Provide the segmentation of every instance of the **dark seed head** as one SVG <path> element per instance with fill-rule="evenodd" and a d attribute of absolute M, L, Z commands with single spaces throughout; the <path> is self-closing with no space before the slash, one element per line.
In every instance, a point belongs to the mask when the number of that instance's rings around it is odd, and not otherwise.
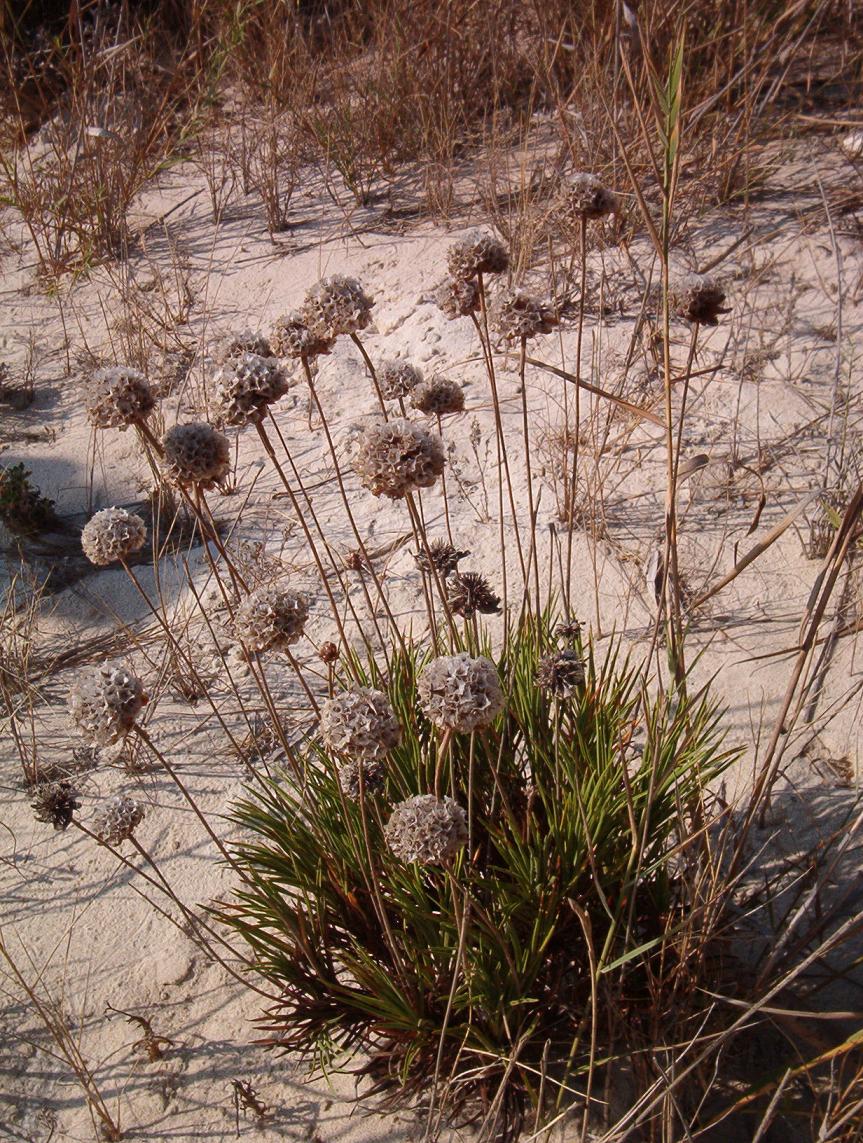
<path fill-rule="evenodd" d="M 445 578 L 457 570 L 459 560 L 469 555 L 469 551 L 457 550 L 445 540 L 437 539 L 430 543 L 428 552 L 422 551 L 415 553 L 414 557 L 419 568 L 433 575 L 433 569 L 437 571 L 439 575 Z"/>
<path fill-rule="evenodd" d="M 537 667 L 535 680 L 538 687 L 556 698 L 569 698 L 585 683 L 584 663 L 574 651 L 565 650 L 542 658 Z"/>
<path fill-rule="evenodd" d="M 500 598 L 494 594 L 486 579 L 478 573 L 468 572 L 461 574 L 455 571 L 446 582 L 447 599 L 453 612 L 465 618 L 472 618 L 478 612 L 485 614 L 500 614 Z"/>

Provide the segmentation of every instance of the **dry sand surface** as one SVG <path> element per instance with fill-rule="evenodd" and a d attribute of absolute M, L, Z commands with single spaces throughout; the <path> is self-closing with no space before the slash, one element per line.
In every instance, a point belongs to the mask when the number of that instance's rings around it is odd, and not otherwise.
<path fill-rule="evenodd" d="M 207 352 L 220 333 L 250 327 L 266 331 L 324 273 L 356 276 L 375 299 L 373 324 L 363 337 L 371 357 L 409 359 L 429 376 L 443 372 L 464 386 L 465 413 L 444 419 L 448 492 L 455 544 L 472 552 L 468 565 L 500 588 L 492 407 L 472 325 L 446 319 L 432 297 L 445 274 L 447 246 L 476 219 L 461 219 L 449 230 L 389 217 L 383 204 L 341 213 L 313 180 L 296 205 L 293 230 L 274 247 L 253 204 L 236 202 L 216 227 L 197 171 L 178 165 L 139 203 L 142 243 L 126 264 L 100 268 L 51 297 L 38 289 L 28 243 L 3 255 L 0 355 L 15 370 L 34 369 L 37 400 L 25 411 L 0 411 L 2 463 L 24 462 L 71 530 L 39 549 L 36 571 L 54 561 L 69 582 L 45 598 L 32 631 L 34 661 L 65 660 L 38 676 L 35 712 L 41 758 L 71 763 L 76 744 L 64 713 L 67 691 L 81 665 L 121 656 L 136 664 L 152 696 L 147 728 L 224 837 L 231 827 L 219 817 L 241 792 L 245 771 L 203 703 L 187 703 L 159 657 L 159 630 L 123 570 L 82 567 L 74 531 L 96 508 L 139 503 L 148 485 L 148 469 L 133 431 L 92 432 L 79 384 L 88 359 L 121 361 L 124 336 L 154 336 L 153 375 L 163 380 L 165 425 L 201 414 L 209 373 Z M 682 578 L 690 602 L 704 594 L 793 510 L 805 505 L 779 539 L 724 589 L 690 612 L 690 657 L 727 705 L 729 740 L 747 751 L 725 783 L 730 802 L 748 787 L 756 743 L 770 732 L 787 685 L 801 618 L 823 562 L 809 546 L 822 511 L 813 495 L 842 481 L 851 492 L 862 474 L 858 439 L 863 388 L 863 249 L 859 217 L 842 206 L 859 170 L 829 136 L 816 136 L 772 171 L 767 188 L 748 208 L 725 208 L 703 218 L 677 256 L 682 270 L 716 265 L 732 312 L 700 335 L 681 453 L 691 469 L 682 491 Z M 239 1113 L 239 1135 L 264 1140 L 394 1140 L 420 1137 L 409 1119 L 354 1111 L 350 1076 L 310 1081 L 302 1064 L 253 1046 L 261 998 L 242 988 L 142 898 L 146 886 L 78 831 L 59 833 L 33 819 L 11 733 L 0 744 L 3 789 L 2 844 L 3 939 L 40 988 L 61 1001 L 100 1087 L 130 1138 L 154 1141 L 235 1138 L 234 1080 L 250 1081 L 268 1114 Z M 583 519 L 572 548 L 576 609 L 599 647 L 613 632 L 644 648 L 657 614 L 652 580 L 663 521 L 665 458 L 661 429 L 583 397 Z M 834 597 L 836 620 L 824 622 L 823 671 L 792 748 L 764 831 L 765 863 L 788 863 L 814 836 L 827 836 L 857 798 L 861 670 L 857 635 L 840 633 L 861 618 L 858 560 L 850 560 Z M 662 393 L 649 336 L 626 358 L 653 262 L 647 242 L 615 246 L 610 229 L 588 260 L 590 299 L 582 362 L 604 386 L 661 413 Z M 80 776 L 83 821 L 102 796 L 129 791 L 149 806 L 138 836 L 185 902 L 198 905 L 227 894 L 232 882 L 207 835 L 164 774 L 109 756 Z M 8 993 L 2 1016 L 0 1136 L 19 1140 L 92 1139 L 86 1103 L 31 1008 Z M 237 491 L 209 499 L 227 534 L 261 577 L 277 565 L 314 600 L 309 630 L 316 644 L 333 633 L 300 528 L 253 431 L 237 433 Z M 421 630 L 420 585 L 404 505 L 371 497 L 346 466 L 349 496 L 397 617 Z M 306 383 L 299 376 L 275 415 L 335 552 L 344 557 L 356 545 L 344 518 L 323 433 L 309 427 Z M 198 621 L 186 571 L 202 597 L 214 589 L 200 548 L 166 553 L 159 567 L 159 591 L 228 720 L 244 734 L 213 638 Z M 527 380 L 535 475 L 543 490 L 535 535 L 546 576 L 557 492 L 563 381 L 529 366 Z M 316 385 L 341 455 L 348 457 L 358 429 L 375 419 L 376 399 L 355 346 L 345 337 L 321 363 Z M 501 397 L 516 484 L 525 487 L 517 355 L 501 358 Z M 311 725 L 292 675 L 274 655 L 265 668 L 279 706 L 301 731 Z M 576 323 L 531 343 L 531 356 L 572 369 Z M 116 1010 L 143 1015 L 171 1042 L 162 1059 L 150 1062 L 135 1047 L 141 1031 Z M 430 536 L 445 535 L 440 487 L 422 497 Z M 228 664 L 251 709 L 262 707 L 242 659 L 229 652 Z M 690 333 L 676 324 L 673 360 L 684 366 Z M 144 562 L 135 569 L 144 589 L 155 598 L 154 569 Z M 321 670 L 308 640 L 295 648 L 300 661 Z M 359 572 L 353 575 L 356 606 L 366 608 Z M 6 579 L 18 569 L 10 540 Z M 852 860 L 836 877 L 860 875 Z"/>

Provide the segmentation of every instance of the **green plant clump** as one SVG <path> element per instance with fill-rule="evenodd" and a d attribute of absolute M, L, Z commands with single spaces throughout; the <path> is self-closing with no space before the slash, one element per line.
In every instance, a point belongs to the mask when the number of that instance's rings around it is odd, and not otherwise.
<path fill-rule="evenodd" d="M 435 729 L 424 713 L 416 688 L 429 654 L 410 646 L 393 660 L 387 696 L 402 726 L 401 741 L 389 751 L 382 779 L 349 791 L 341 759 L 313 741 L 303 758 L 303 775 L 285 774 L 256 785 L 234 811 L 245 836 L 235 851 L 245 882 L 221 913 L 253 948 L 257 969 L 280 999 L 262 1018 L 270 1047 L 311 1054 L 322 1069 L 363 1051 L 372 1091 L 390 1090 L 394 1099 L 444 1091 L 447 1110 L 484 1115 L 486 1138 L 515 1133 L 526 1109 L 574 1086 L 598 1065 L 657 1035 L 663 1004 L 679 985 L 692 889 L 703 861 L 705 789 L 733 756 L 722 748 L 715 708 L 704 695 L 681 699 L 646 694 L 643 677 L 613 644 L 600 664 L 577 640 L 560 647 L 546 618 L 511 631 L 497 665 L 506 704 L 491 726 L 468 735 Z M 436 865 L 401 861 L 387 844 L 386 826 L 395 806 L 419 794 L 454 799 L 467 815 L 467 843 Z M 582 675 L 570 670 L 574 657 L 587 654 Z M 554 688 L 558 677 L 578 678 L 578 685 Z"/>
<path fill-rule="evenodd" d="M 21 463 L 5 467 L 0 467 L 0 521 L 12 532 L 19 535 L 33 535 L 41 532 L 53 525 L 56 521 L 52 500 L 45 497 L 32 485 L 29 479 L 31 472 Z"/>

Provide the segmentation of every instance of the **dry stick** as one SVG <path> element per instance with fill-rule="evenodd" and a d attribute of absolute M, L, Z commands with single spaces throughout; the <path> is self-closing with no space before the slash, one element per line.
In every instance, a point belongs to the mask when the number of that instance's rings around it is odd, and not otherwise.
<path fill-rule="evenodd" d="M 183 796 L 224 858 L 239 875 L 243 876 L 242 870 L 228 851 L 221 840 L 212 828 L 184 783 L 175 769 L 167 760 L 162 752 L 158 749 L 146 730 L 137 721 L 132 728 L 137 735 L 141 738 L 170 776 L 180 790 Z"/>
<path fill-rule="evenodd" d="M 419 515 L 412 493 L 407 492 L 405 498 L 418 547 L 425 553 L 427 565 L 441 601 L 454 646 L 458 647 L 458 636 L 445 588 L 438 569 L 433 559 L 426 533 Z M 433 640 L 438 647 L 438 632 L 433 599 L 427 589 L 425 575 L 423 571 L 422 579 Z"/>
<path fill-rule="evenodd" d="M 577 491 L 578 459 L 579 449 L 580 415 L 581 365 L 586 286 L 586 250 L 587 216 L 583 211 L 580 216 L 580 291 L 577 333 L 575 373 L 575 429 L 572 468 L 567 507 L 566 581 L 563 585 L 566 611 L 570 615 L 571 599 L 572 552 L 573 546 L 574 518 Z M 568 423 L 565 427 L 565 446 Z"/>
<path fill-rule="evenodd" d="M 248 592 L 248 586 L 244 578 L 233 562 L 220 537 L 215 519 L 201 487 L 198 484 L 195 488 L 195 498 L 201 510 L 201 515 L 208 521 L 213 542 L 225 562 L 236 589 Z"/>
<path fill-rule="evenodd" d="M 527 337 L 523 335 L 520 340 L 519 369 L 520 388 L 522 400 L 522 423 L 525 452 L 525 465 L 528 495 L 531 542 L 528 558 L 528 574 L 532 561 L 534 577 L 536 616 L 537 622 L 541 614 L 541 600 L 539 576 L 538 553 L 536 542 L 536 521 L 539 508 L 539 503 L 534 501 L 527 397 L 525 372 Z M 529 579 L 525 581 L 523 598 L 526 603 L 529 599 Z"/>
<path fill-rule="evenodd" d="M 388 414 L 383 394 L 380 387 L 375 368 L 363 344 L 356 333 L 352 332 L 349 336 L 359 350 L 364 360 L 365 365 L 374 386 L 384 420 L 388 420 Z"/>
<path fill-rule="evenodd" d="M 446 476 L 445 466 L 441 476 L 442 488 L 442 497 L 447 535 L 450 545 L 454 546 L 448 503 Z M 436 414 L 439 435 L 443 441 L 442 419 L 440 414 Z"/>
<path fill-rule="evenodd" d="M 665 428 L 665 422 L 650 410 L 629 401 L 590 383 L 565 370 L 546 362 L 526 356 L 526 364 L 542 369 L 578 386 L 586 391 L 611 401 L 632 414 L 661 428 Z M 675 383 L 680 378 L 674 378 Z"/>
<path fill-rule="evenodd" d="M 209 547 L 209 542 L 211 538 L 211 527 L 205 518 L 201 509 L 192 498 L 183 484 L 178 484 L 181 494 L 193 513 L 201 530 L 204 554 L 217 584 L 224 603 L 229 613 L 233 611 L 232 604 Z M 228 569 L 233 578 L 233 573 L 229 562 Z"/>

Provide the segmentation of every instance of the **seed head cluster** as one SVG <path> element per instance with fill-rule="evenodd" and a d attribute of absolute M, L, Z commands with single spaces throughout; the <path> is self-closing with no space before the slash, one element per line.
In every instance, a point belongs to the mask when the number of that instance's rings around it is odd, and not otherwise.
<path fill-rule="evenodd" d="M 458 550 L 446 540 L 436 539 L 429 544 L 428 553 L 424 550 L 415 553 L 414 557 L 419 568 L 431 574 L 435 571 L 444 579 L 457 569 L 460 560 L 471 554 L 467 550 Z"/>
<path fill-rule="evenodd" d="M 383 397 L 388 400 L 394 400 L 408 396 L 415 387 L 421 384 L 423 379 L 420 370 L 407 361 L 395 360 L 380 361 L 376 369 L 377 378 Z"/>
<path fill-rule="evenodd" d="M 230 468 L 230 447 L 227 437 L 204 421 L 174 426 L 166 433 L 162 441 L 168 478 L 177 485 L 194 485 L 207 490 L 223 480 Z"/>
<path fill-rule="evenodd" d="M 478 274 L 503 273 L 509 265 L 509 255 L 504 245 L 492 235 L 479 230 L 473 230 L 450 246 L 447 257 L 448 270 L 452 278 L 458 281 L 465 281 L 475 278 Z"/>
<path fill-rule="evenodd" d="M 554 654 L 548 655 L 540 659 L 536 672 L 536 684 L 540 689 L 557 698 L 569 699 L 585 684 L 584 662 L 573 650 L 563 650 Z"/>
<path fill-rule="evenodd" d="M 141 517 L 120 507 L 112 507 L 97 512 L 84 526 L 81 537 L 82 548 L 89 561 L 97 566 L 106 566 L 118 560 L 124 560 L 142 548 L 146 540 L 146 525 Z"/>
<path fill-rule="evenodd" d="M 99 747 L 112 744 L 127 735 L 147 700 L 141 680 L 124 666 L 111 667 L 107 664 L 81 675 L 73 684 L 69 693 L 69 710 L 71 718 L 88 745 Z"/>
<path fill-rule="evenodd" d="M 454 613 L 468 619 L 474 617 L 477 613 L 488 614 L 500 614 L 500 599 L 492 590 L 487 580 L 481 574 L 473 572 L 458 573 L 454 572 L 446 582 L 446 593 L 449 606 Z"/>
<path fill-rule="evenodd" d="M 504 701 L 497 670 L 492 662 L 484 657 L 471 658 L 465 651 L 454 655 L 435 658 L 424 669 L 418 681 L 418 696 L 424 711 L 431 722 L 442 729 L 450 729 L 462 733 L 469 733 L 489 725 L 503 709 Z"/>
<path fill-rule="evenodd" d="M 439 308 L 450 321 L 460 317 L 467 317 L 476 312 L 480 307 L 480 293 L 478 284 L 475 278 L 466 279 L 450 278 L 436 292 L 435 299 Z"/>
<path fill-rule="evenodd" d="M 677 282 L 672 289 L 671 298 L 673 310 L 677 316 L 693 324 L 716 326 L 720 315 L 730 312 L 730 308 L 724 307 L 726 294 L 714 279 L 705 275 L 691 275 Z"/>
<path fill-rule="evenodd" d="M 34 789 L 31 804 L 36 820 L 51 824 L 56 831 L 65 831 L 72 822 L 74 812 L 80 808 L 80 795 L 67 778 L 59 780 L 39 783 Z"/>
<path fill-rule="evenodd" d="M 505 290 L 496 300 L 492 314 L 492 324 L 500 336 L 508 341 L 519 341 L 523 338 L 530 338 L 550 332 L 558 323 L 558 317 L 553 307 L 537 298 L 520 290 Z"/>
<path fill-rule="evenodd" d="M 240 331 L 226 334 L 216 342 L 213 352 L 213 359 L 220 365 L 226 365 L 239 362 L 245 354 L 251 354 L 266 358 L 273 356 L 273 348 L 267 338 L 262 333 L 248 328 Z"/>
<path fill-rule="evenodd" d="M 145 815 L 144 806 L 136 800 L 126 795 L 118 795 L 107 800 L 95 816 L 91 825 L 91 831 L 98 839 L 101 844 L 116 846 L 131 838 L 135 830 L 143 820 Z"/>
<path fill-rule="evenodd" d="M 319 356 L 330 353 L 334 339 L 312 332 L 299 312 L 293 312 L 279 317 L 275 324 L 271 340 L 274 353 L 279 357 L 299 360 L 304 359 L 310 361 Z"/>
<path fill-rule="evenodd" d="M 384 495 L 392 499 L 398 499 L 419 488 L 431 487 L 443 471 L 445 459 L 443 445 L 439 437 L 403 418 L 397 418 L 369 428 L 362 435 L 353 463 L 362 484 L 376 496 Z"/>
<path fill-rule="evenodd" d="M 333 752 L 363 763 L 377 761 L 398 745 L 401 739 L 401 728 L 385 694 L 372 688 L 360 687 L 343 692 L 322 703 L 320 717 L 320 733 L 325 746 Z"/>
<path fill-rule="evenodd" d="M 247 351 L 220 368 L 214 376 L 213 412 L 216 420 L 220 425 L 240 427 L 260 422 L 264 416 L 268 407 L 288 391 L 288 379 L 275 357 L 263 357 Z"/>
<path fill-rule="evenodd" d="M 417 385 L 411 393 L 411 405 L 420 412 L 430 415 L 441 416 L 462 412 L 464 408 L 464 395 L 461 386 L 453 380 L 443 377 L 436 377 Z"/>
<path fill-rule="evenodd" d="M 338 767 L 338 777 L 339 783 L 346 796 L 355 801 L 359 801 L 363 795 L 367 796 L 379 793 L 384 788 L 386 773 L 384 765 L 380 761 L 364 762 L 353 759 L 348 759 Z"/>
<path fill-rule="evenodd" d="M 100 429 L 115 427 L 125 430 L 128 426 L 144 420 L 155 407 L 156 399 L 150 384 L 145 375 L 139 371 L 125 366 L 98 369 L 92 376 L 86 396 L 88 418 L 91 424 Z"/>
<path fill-rule="evenodd" d="M 564 216 L 574 219 L 581 217 L 596 219 L 615 212 L 619 209 L 619 200 L 617 195 L 609 189 L 592 173 L 580 172 L 572 177 L 564 193 L 562 208 Z"/>
<path fill-rule="evenodd" d="M 296 643 L 303 634 L 309 613 L 307 599 L 301 594 L 271 586 L 254 589 L 239 605 L 234 616 L 234 632 L 243 645 L 252 650 L 262 652 L 271 649 L 284 649 Z"/>
<path fill-rule="evenodd" d="M 365 292 L 362 286 L 356 279 L 340 275 L 336 275 L 321 280 L 307 292 L 300 315 L 302 320 L 317 338 L 332 340 L 341 335 L 349 335 L 360 331 L 369 325 L 374 301 Z"/>
<path fill-rule="evenodd" d="M 443 864 L 458 853 L 468 840 L 467 819 L 464 809 L 449 797 L 438 798 L 430 794 L 414 796 L 396 805 L 385 827 L 385 838 L 390 849 L 397 858 L 405 863 L 416 862 L 423 865 Z"/>

